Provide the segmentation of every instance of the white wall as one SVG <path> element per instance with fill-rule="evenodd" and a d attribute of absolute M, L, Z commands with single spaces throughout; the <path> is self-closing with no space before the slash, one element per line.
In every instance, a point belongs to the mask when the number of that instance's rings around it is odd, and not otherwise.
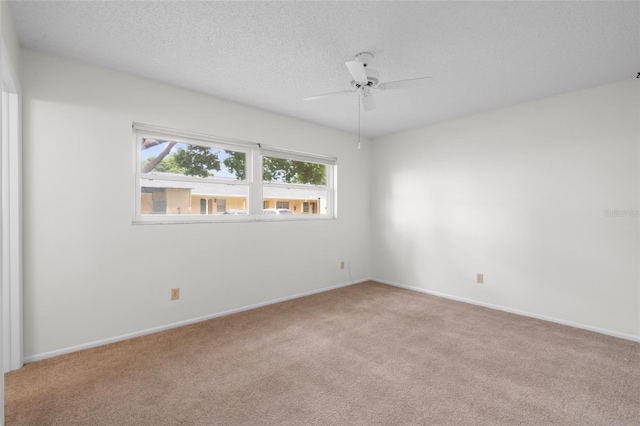
<path fill-rule="evenodd" d="M 370 274 L 369 203 L 370 145 L 367 140 L 359 151 L 353 135 L 146 80 L 23 49 L 24 143 L 25 321 L 24 326 L 25 358 L 29 361 L 149 329 L 350 282 L 348 271 L 339 269 L 340 260 L 351 261 L 353 280 L 365 280 Z M 313 153 L 338 156 L 338 219 L 308 222 L 190 224 L 186 225 L 132 225 L 134 190 L 131 125 L 135 121 L 160 126 L 263 143 Z M 181 287 L 180 301 L 169 301 L 170 287 Z"/>
<path fill-rule="evenodd" d="M 19 74 L 20 58 L 20 49 L 12 18 L 7 1 L 0 1 L 0 27 L 3 43 L 4 41 L 4 47 L 7 49 L 7 53 L 17 74 Z"/>
<path fill-rule="evenodd" d="M 639 217 L 606 217 L 605 209 L 639 209 L 640 80 L 630 80 L 536 101 L 385 137 L 373 142 L 373 162 L 372 275 L 374 279 L 592 329 L 634 339 L 640 336 Z M 475 284 L 476 273 L 484 273 L 484 284 Z"/>

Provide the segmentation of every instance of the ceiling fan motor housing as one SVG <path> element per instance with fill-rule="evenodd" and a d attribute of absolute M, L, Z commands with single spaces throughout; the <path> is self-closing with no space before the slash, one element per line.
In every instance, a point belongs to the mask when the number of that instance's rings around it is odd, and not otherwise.
<path fill-rule="evenodd" d="M 366 67 L 365 69 L 367 76 L 369 84 L 367 85 L 371 86 L 374 86 L 378 84 L 379 80 L 379 74 L 377 70 Z"/>
<path fill-rule="evenodd" d="M 379 80 L 379 74 L 377 70 L 366 67 L 365 66 L 365 70 L 367 77 L 368 83 L 365 85 L 369 87 L 375 86 L 378 84 Z M 350 85 L 355 88 L 359 88 L 365 86 L 352 80 L 350 84 Z"/>

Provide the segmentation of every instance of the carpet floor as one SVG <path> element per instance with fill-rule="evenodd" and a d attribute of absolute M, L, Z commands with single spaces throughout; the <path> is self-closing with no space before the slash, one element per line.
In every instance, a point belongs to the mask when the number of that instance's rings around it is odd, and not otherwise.
<path fill-rule="evenodd" d="M 36 362 L 5 375 L 6 425 L 426 425 L 640 425 L 640 344 L 630 341 L 370 282 L 309 296 L 150 335 Z"/>

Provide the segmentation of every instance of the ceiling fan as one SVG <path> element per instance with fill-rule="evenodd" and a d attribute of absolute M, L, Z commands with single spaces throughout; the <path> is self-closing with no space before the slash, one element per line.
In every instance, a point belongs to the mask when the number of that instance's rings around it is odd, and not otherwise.
<path fill-rule="evenodd" d="M 432 77 L 423 77 L 387 82 L 379 82 L 379 74 L 377 70 L 368 67 L 368 63 L 373 59 L 373 54 L 366 52 L 361 52 L 355 55 L 354 60 L 345 63 L 353 79 L 350 83 L 351 90 L 345 90 L 312 96 L 303 98 L 305 100 L 314 100 L 341 94 L 348 94 L 357 93 L 360 97 L 364 111 L 372 111 L 377 107 L 373 96 L 373 91 L 378 90 L 391 90 L 418 87 L 428 81 Z"/>

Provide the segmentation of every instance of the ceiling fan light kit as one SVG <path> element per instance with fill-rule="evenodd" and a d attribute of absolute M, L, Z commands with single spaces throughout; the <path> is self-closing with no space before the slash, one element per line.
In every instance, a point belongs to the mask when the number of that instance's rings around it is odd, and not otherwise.
<path fill-rule="evenodd" d="M 371 111 L 375 109 L 376 107 L 375 101 L 373 95 L 368 91 L 363 91 L 361 94 L 361 101 L 364 111 Z"/>

